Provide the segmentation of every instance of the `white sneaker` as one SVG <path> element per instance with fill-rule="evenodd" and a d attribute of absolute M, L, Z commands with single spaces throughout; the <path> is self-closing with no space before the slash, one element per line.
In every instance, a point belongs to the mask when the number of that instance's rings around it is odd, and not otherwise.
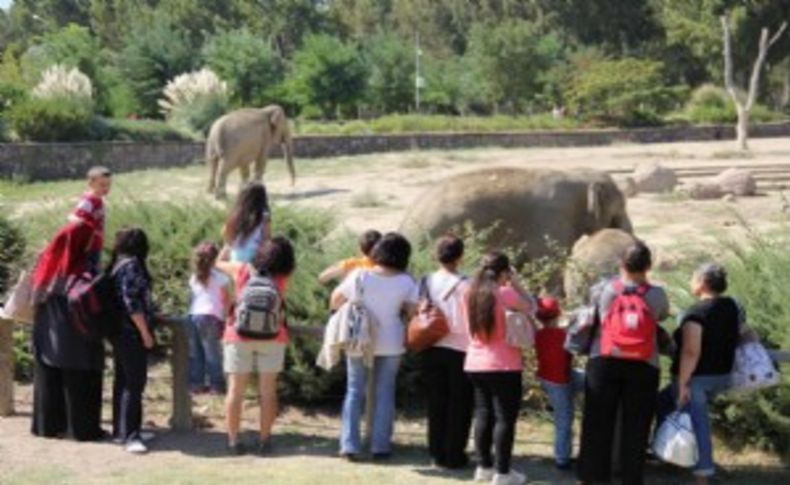
<path fill-rule="evenodd" d="M 474 477 L 474 481 L 479 481 L 484 482 L 491 481 L 495 474 L 494 468 L 486 468 L 478 466 L 475 471 Z"/>
<path fill-rule="evenodd" d="M 526 483 L 526 476 L 523 474 L 511 469 L 508 474 L 502 474 L 496 473 L 491 481 L 492 485 L 522 485 Z"/>
<path fill-rule="evenodd" d="M 148 449 L 144 443 L 138 439 L 128 441 L 125 448 L 127 452 L 134 454 L 144 454 L 148 452 Z"/>

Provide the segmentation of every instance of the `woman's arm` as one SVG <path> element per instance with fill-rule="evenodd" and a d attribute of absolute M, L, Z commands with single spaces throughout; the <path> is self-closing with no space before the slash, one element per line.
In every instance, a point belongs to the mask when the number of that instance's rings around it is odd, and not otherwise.
<path fill-rule="evenodd" d="M 348 301 L 347 297 L 343 293 L 338 286 L 332 293 L 330 300 L 330 310 L 338 310 L 342 305 Z"/>
<path fill-rule="evenodd" d="M 510 277 L 509 284 L 516 292 L 518 294 L 519 298 L 514 301 L 507 302 L 507 307 L 512 310 L 529 315 L 533 313 L 535 309 L 533 298 L 528 291 L 525 290 L 520 281 L 515 271 L 513 270 Z"/>
<path fill-rule="evenodd" d="M 237 277 L 240 271 L 244 266 L 245 263 L 237 262 L 226 261 L 222 261 L 218 260 L 215 264 L 215 268 L 225 273 L 229 276 L 235 280 Z"/>
<path fill-rule="evenodd" d="M 701 352 L 701 344 L 703 328 L 701 324 L 692 320 L 683 323 L 682 333 L 683 339 L 680 356 L 680 360 L 678 380 L 678 406 L 682 407 L 691 399 L 689 386 L 690 380 L 699 360 Z"/>
<path fill-rule="evenodd" d="M 140 334 L 143 342 L 144 347 L 147 349 L 152 349 L 155 344 L 155 340 L 148 327 L 144 313 L 135 313 L 130 315 L 130 317 L 136 328 Z"/>
<path fill-rule="evenodd" d="M 340 279 L 345 275 L 345 271 L 343 268 L 341 263 L 335 263 L 322 271 L 318 277 L 318 281 L 322 284 L 326 284 L 333 280 Z"/>

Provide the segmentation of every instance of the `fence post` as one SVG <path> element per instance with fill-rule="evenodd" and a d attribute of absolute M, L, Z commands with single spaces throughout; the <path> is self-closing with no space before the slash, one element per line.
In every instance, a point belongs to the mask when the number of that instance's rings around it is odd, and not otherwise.
<path fill-rule="evenodd" d="M 9 320 L 0 319 L 0 416 L 11 416 L 14 412 L 14 400 L 13 396 L 14 380 L 14 355 L 13 336 L 14 322 Z"/>
<path fill-rule="evenodd" d="M 172 390 L 173 400 L 170 424 L 173 429 L 181 431 L 191 430 L 193 426 L 192 419 L 192 402 L 188 387 L 188 340 L 182 319 L 168 317 L 167 322 L 172 330 L 172 343 L 171 364 L 173 385 Z"/>

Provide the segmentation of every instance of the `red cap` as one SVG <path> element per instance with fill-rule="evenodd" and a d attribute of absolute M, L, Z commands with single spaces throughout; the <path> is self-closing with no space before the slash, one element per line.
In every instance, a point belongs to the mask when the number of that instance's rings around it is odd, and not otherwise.
<path fill-rule="evenodd" d="M 561 311 L 559 303 L 557 299 L 549 297 L 538 298 L 537 319 L 544 322 L 555 319 L 561 315 Z"/>

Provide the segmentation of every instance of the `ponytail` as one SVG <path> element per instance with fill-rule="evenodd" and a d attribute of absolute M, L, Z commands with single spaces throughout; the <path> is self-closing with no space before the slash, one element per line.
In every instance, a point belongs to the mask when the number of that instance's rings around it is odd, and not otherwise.
<path fill-rule="evenodd" d="M 484 256 L 480 268 L 473 279 L 466 304 L 469 321 L 469 330 L 471 335 L 483 339 L 488 339 L 493 332 L 496 318 L 496 311 L 497 293 L 499 285 L 498 280 L 503 273 L 509 271 L 510 267 L 509 259 L 505 254 L 498 252 L 491 252 Z"/>
<path fill-rule="evenodd" d="M 193 262 L 196 279 L 204 286 L 208 285 L 212 270 L 216 262 L 219 252 L 217 245 L 211 242 L 203 242 L 196 247 L 193 254 Z"/>

